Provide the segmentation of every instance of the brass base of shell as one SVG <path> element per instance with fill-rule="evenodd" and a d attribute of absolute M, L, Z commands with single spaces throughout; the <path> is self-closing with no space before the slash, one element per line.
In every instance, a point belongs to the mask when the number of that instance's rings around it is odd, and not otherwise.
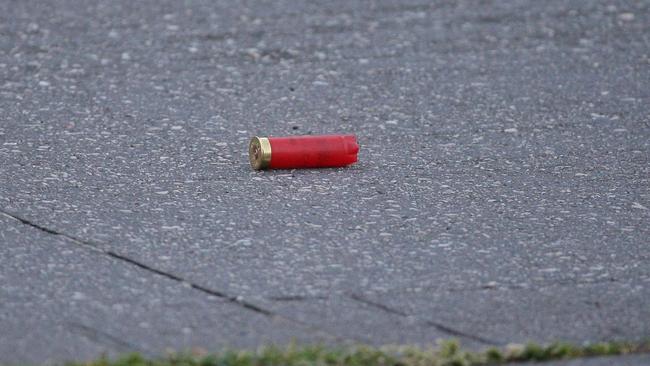
<path fill-rule="evenodd" d="M 259 137 L 255 136 L 250 140 L 249 147 L 249 160 L 252 168 L 256 170 L 266 169 L 269 167 L 271 159 L 271 145 L 269 139 L 265 137 Z"/>

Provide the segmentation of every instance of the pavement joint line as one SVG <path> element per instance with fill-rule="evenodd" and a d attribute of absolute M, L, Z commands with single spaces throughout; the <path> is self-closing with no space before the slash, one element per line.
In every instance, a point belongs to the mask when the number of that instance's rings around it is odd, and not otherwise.
<path fill-rule="evenodd" d="M 192 288 L 204 294 L 214 297 L 220 298 L 236 305 L 244 309 L 261 314 L 272 319 L 289 322 L 300 326 L 311 332 L 339 342 L 352 341 L 359 341 L 356 339 L 344 338 L 325 330 L 321 329 L 315 325 L 307 323 L 287 317 L 249 302 L 245 301 L 238 296 L 234 296 L 194 283 L 174 274 L 152 267 L 146 264 L 115 252 L 111 250 L 104 250 L 96 243 L 91 241 L 83 240 L 74 236 L 57 231 L 33 222 L 16 214 L 0 208 L 0 214 L 6 217 L 31 227 L 48 234 L 62 237 L 75 243 L 81 246 L 108 256 L 119 261 L 138 267 L 148 272 L 162 276 L 174 281 L 186 284 Z"/>
<path fill-rule="evenodd" d="M 431 326 L 443 332 L 455 337 L 459 337 L 469 339 L 485 345 L 496 346 L 502 346 L 506 343 L 498 341 L 495 341 L 475 335 L 470 334 L 440 323 L 425 319 L 424 324 Z M 368 299 L 358 294 L 346 294 L 347 297 L 353 300 L 381 310 L 385 312 L 397 315 L 403 317 L 413 316 L 403 311 L 392 308 L 388 306 Z"/>

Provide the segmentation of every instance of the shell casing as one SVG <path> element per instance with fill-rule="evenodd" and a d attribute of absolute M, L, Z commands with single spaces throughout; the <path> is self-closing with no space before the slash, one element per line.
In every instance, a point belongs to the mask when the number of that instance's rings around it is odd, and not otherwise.
<path fill-rule="evenodd" d="M 355 163 L 359 148 L 355 135 L 309 135 L 307 136 L 272 137 L 260 137 L 256 136 L 251 139 L 249 146 L 249 158 L 252 168 L 256 170 L 265 169 L 284 169 L 342 167 Z"/>

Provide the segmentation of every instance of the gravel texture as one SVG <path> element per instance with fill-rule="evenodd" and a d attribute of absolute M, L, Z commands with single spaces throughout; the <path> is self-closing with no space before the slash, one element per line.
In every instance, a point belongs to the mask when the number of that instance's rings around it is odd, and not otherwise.
<path fill-rule="evenodd" d="M 300 342 L 432 343 L 438 338 L 456 337 L 472 348 L 516 342 L 635 340 L 650 337 L 650 1 L 341 1 L 171 1 L 0 1 L 0 210 L 5 214 L 0 229 L 0 362 L 57 360 L 91 356 L 128 345 L 153 353 L 195 346 L 217 349 L 226 344 L 247 346 L 296 338 Z M 247 143 L 252 135 L 292 135 L 354 132 L 360 143 L 359 164 L 343 169 L 256 172 L 248 166 Z"/>

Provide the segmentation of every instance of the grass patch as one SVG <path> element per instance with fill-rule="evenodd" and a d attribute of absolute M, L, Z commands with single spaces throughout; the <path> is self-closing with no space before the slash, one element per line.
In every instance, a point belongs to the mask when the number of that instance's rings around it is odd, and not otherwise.
<path fill-rule="evenodd" d="M 479 352 L 463 350 L 456 340 L 441 341 L 436 348 L 425 349 L 408 346 L 389 346 L 377 348 L 365 346 L 345 347 L 303 346 L 291 345 L 283 348 L 273 347 L 265 347 L 256 351 L 240 350 L 229 350 L 214 354 L 188 353 L 177 353 L 158 358 L 147 358 L 137 354 L 129 354 L 113 360 L 103 357 L 93 361 L 69 363 L 65 366 L 313 366 L 458 366 L 497 365 L 515 362 L 561 360 L 586 357 L 620 355 L 624 354 L 650 352 L 650 341 L 638 343 L 614 342 L 597 343 L 586 345 L 575 345 L 567 343 L 554 343 L 547 345 L 531 343 L 524 345 L 510 345 L 504 348 L 489 348 Z"/>

